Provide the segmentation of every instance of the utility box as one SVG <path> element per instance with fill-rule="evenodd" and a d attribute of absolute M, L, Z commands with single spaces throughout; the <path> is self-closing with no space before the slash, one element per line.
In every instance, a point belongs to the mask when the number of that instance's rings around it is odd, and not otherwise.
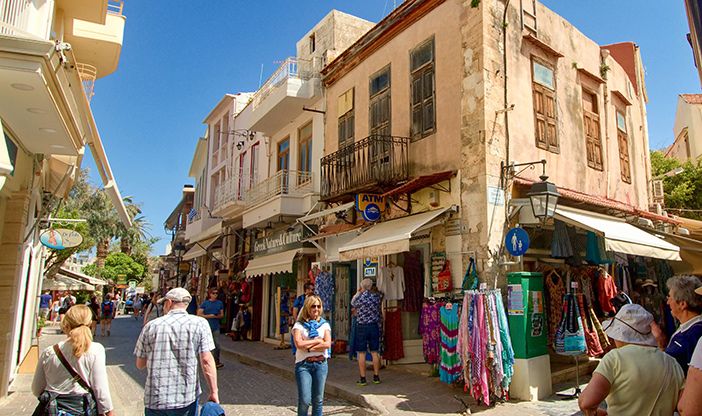
<path fill-rule="evenodd" d="M 514 272 L 507 275 L 508 288 L 507 311 L 510 334 L 516 358 L 531 358 L 548 354 L 547 341 L 548 328 L 546 318 L 544 300 L 544 279 L 542 273 L 524 272 Z"/>

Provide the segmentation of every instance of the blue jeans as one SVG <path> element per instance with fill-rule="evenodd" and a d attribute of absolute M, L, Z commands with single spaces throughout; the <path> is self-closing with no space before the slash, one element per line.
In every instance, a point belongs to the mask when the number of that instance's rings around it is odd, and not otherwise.
<path fill-rule="evenodd" d="M 298 391 L 298 408 L 297 412 L 298 416 L 307 416 L 310 405 L 312 406 L 312 416 L 322 416 L 322 409 L 324 394 L 324 389 L 328 371 L 328 365 L 326 360 L 321 362 L 310 362 L 302 361 L 296 364 L 295 369 L 295 375 Z"/>
<path fill-rule="evenodd" d="M 145 416 L 197 416 L 198 412 L 198 402 L 197 400 L 190 405 L 182 408 L 168 409 L 153 409 L 145 408 Z"/>
<path fill-rule="evenodd" d="M 219 329 L 211 329 L 211 331 L 215 347 L 212 351 L 211 351 L 216 364 L 220 364 L 220 354 Z"/>

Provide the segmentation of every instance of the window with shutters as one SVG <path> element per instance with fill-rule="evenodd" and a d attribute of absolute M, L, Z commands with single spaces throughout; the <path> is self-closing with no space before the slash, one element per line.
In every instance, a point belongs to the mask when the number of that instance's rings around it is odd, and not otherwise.
<path fill-rule="evenodd" d="M 534 109 L 536 147 L 556 153 L 559 153 L 559 146 L 557 130 L 556 91 L 556 87 L 555 76 L 553 66 L 543 61 L 532 58 L 532 82 Z"/>
<path fill-rule="evenodd" d="M 354 142 L 354 89 L 352 88 L 347 91 L 339 97 L 338 104 L 338 144 L 340 149 Z"/>
<path fill-rule="evenodd" d="M 369 83 L 369 131 L 370 135 L 382 135 L 387 136 L 391 135 L 391 104 L 390 81 L 390 68 L 389 66 L 371 76 Z"/>
<path fill-rule="evenodd" d="M 411 112 L 411 135 L 413 139 L 419 139 L 434 133 L 436 129 L 435 120 L 435 88 L 434 65 L 434 39 L 432 37 L 418 46 L 410 52 Z"/>
<path fill-rule="evenodd" d="M 630 160 L 629 153 L 628 132 L 626 124 L 626 117 L 623 111 L 616 109 L 617 129 L 617 134 L 619 153 L 621 176 L 622 180 L 627 183 L 631 183 L 631 179 Z"/>
<path fill-rule="evenodd" d="M 298 148 L 299 152 L 298 159 L 298 170 L 301 172 L 306 172 L 308 173 L 312 171 L 312 123 L 311 121 L 299 129 L 298 130 L 298 135 L 299 143 Z M 306 175 L 300 175 L 298 180 L 300 184 L 310 181 L 310 176 Z"/>
<path fill-rule="evenodd" d="M 601 136 L 598 103 L 598 96 L 584 89 L 582 90 L 583 112 L 583 118 L 587 158 L 587 162 L 589 167 L 599 170 L 603 170 Z"/>

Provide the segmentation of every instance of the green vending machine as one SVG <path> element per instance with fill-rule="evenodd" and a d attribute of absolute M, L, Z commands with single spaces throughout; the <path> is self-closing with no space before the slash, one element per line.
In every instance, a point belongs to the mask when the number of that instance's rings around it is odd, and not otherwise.
<path fill-rule="evenodd" d="M 526 272 L 512 272 L 507 275 L 508 288 L 507 311 L 511 338 L 516 358 L 530 358 L 548 354 L 547 343 L 547 326 L 544 301 L 544 279 L 542 273 Z"/>

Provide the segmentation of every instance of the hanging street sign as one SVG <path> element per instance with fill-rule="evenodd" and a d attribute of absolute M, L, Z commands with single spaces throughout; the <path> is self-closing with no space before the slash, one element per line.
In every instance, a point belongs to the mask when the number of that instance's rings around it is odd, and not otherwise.
<path fill-rule="evenodd" d="M 386 200 L 383 196 L 375 194 L 357 194 L 355 199 L 357 211 L 361 212 L 363 219 L 370 222 L 374 222 L 379 220 L 382 212 L 385 210 L 386 204 Z"/>
<path fill-rule="evenodd" d="M 524 255 L 527 251 L 529 247 L 530 242 L 529 237 L 526 231 L 522 228 L 517 227 L 509 230 L 506 235 L 505 241 L 505 245 L 508 252 L 513 256 L 520 256 Z"/>
<path fill-rule="evenodd" d="M 53 249 L 60 250 L 79 246 L 83 241 L 83 236 L 78 232 L 74 230 L 57 228 L 50 228 L 41 233 L 40 238 L 40 242 L 45 246 Z"/>

